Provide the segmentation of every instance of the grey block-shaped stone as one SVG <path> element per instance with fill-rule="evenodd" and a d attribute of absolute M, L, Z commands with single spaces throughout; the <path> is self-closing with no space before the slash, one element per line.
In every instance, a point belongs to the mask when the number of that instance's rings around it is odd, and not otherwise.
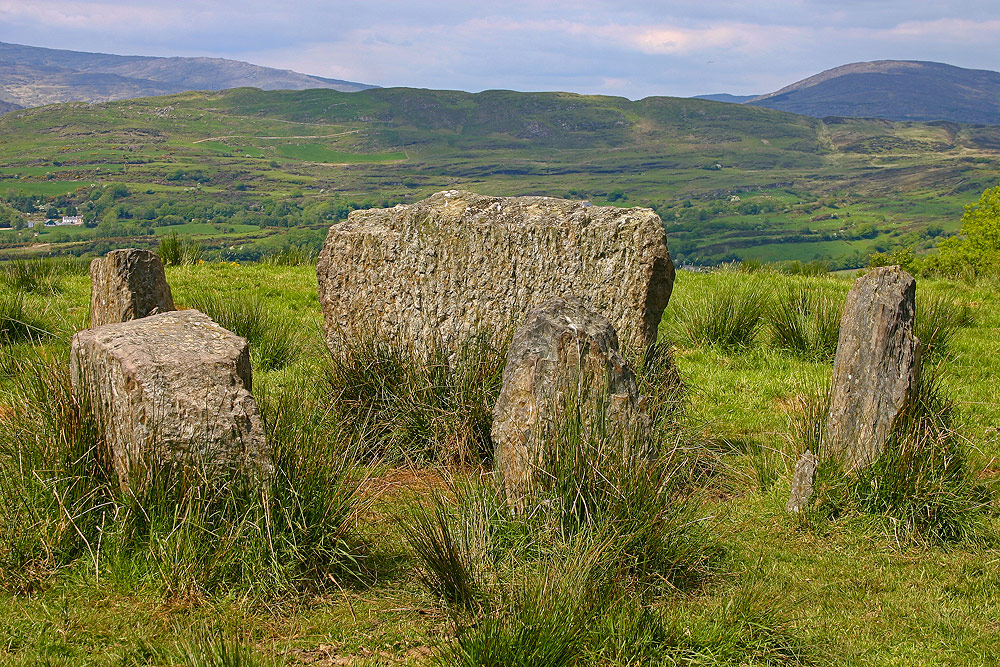
<path fill-rule="evenodd" d="M 830 406 L 824 437 L 825 455 L 840 457 L 847 471 L 867 464 L 882 451 L 895 421 L 904 408 L 918 377 L 919 342 L 913 332 L 915 308 L 915 279 L 897 266 L 878 268 L 857 279 L 848 294 L 843 312 L 831 386 Z"/>
<path fill-rule="evenodd" d="M 619 353 L 617 333 L 607 318 L 589 309 L 579 299 L 555 297 L 530 312 L 523 325 L 516 330 L 508 352 L 501 391 L 493 413 L 492 436 L 496 469 L 502 474 L 509 497 L 514 504 L 533 491 L 535 478 L 543 464 L 553 428 L 563 416 L 568 401 L 586 415 L 595 410 L 605 410 L 607 428 L 628 436 L 628 429 L 649 429 L 649 421 L 641 411 L 635 374 Z"/>
<path fill-rule="evenodd" d="M 587 203 L 542 197 L 493 197 L 458 191 L 446 191 L 414 204 L 385 209 L 352 211 L 347 221 L 332 226 L 318 261 L 319 298 L 324 315 L 326 336 L 332 349 L 365 330 L 409 343 L 420 353 L 441 342 L 453 345 L 478 332 L 510 331 L 532 308 L 554 296 L 577 296 L 612 322 L 627 349 L 641 353 L 653 342 L 672 289 L 674 272 L 661 219 L 650 209 L 591 206 Z"/>
<path fill-rule="evenodd" d="M 265 473 L 270 469 L 269 452 L 258 408 L 251 394 L 252 384 L 247 342 L 194 309 L 158 314 L 135 320 L 88 329 L 74 334 L 71 347 L 71 373 L 74 391 L 86 398 L 98 417 L 123 482 L 128 482 L 136 464 L 145 467 L 172 463 L 201 467 L 210 475 L 246 468 Z"/>
<path fill-rule="evenodd" d="M 158 255 L 148 250 L 134 249 L 122 249 L 112 251 L 92 261 L 90 267 L 92 287 L 91 306 L 91 328 L 141 318 L 153 314 L 175 310 L 170 288 L 166 280 L 163 265 Z"/>

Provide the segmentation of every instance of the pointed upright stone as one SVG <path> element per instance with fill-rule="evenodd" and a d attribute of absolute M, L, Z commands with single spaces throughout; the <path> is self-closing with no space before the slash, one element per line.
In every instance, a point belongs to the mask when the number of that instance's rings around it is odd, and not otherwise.
<path fill-rule="evenodd" d="M 649 429 L 648 420 L 641 410 L 635 374 L 620 354 L 617 333 L 608 319 L 585 306 L 579 299 L 554 297 L 532 310 L 513 336 L 502 378 L 502 388 L 493 412 L 492 437 L 496 469 L 502 474 L 509 499 L 516 505 L 534 489 L 536 476 L 544 473 L 545 447 L 550 446 L 554 430 L 564 417 L 568 402 L 586 418 L 597 410 L 605 411 L 602 420 L 608 430 Z"/>
<path fill-rule="evenodd" d="M 133 320 L 153 314 L 175 310 L 170 288 L 167 282 L 162 262 L 157 254 L 148 250 L 136 249 L 112 250 L 103 257 L 96 258 L 91 262 L 90 271 L 92 285 L 91 308 L 91 327 Z"/>
<path fill-rule="evenodd" d="M 904 408 L 918 377 L 919 342 L 913 333 L 915 309 L 915 279 L 897 266 L 876 268 L 857 279 L 848 294 L 843 313 L 833 371 L 828 419 L 824 436 L 825 455 L 838 456 L 848 470 L 867 464 L 882 451 L 895 421 Z"/>

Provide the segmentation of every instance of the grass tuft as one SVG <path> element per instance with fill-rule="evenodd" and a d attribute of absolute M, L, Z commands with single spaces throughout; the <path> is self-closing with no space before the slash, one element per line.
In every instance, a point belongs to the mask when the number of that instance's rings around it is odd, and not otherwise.
<path fill-rule="evenodd" d="M 86 275 L 89 266 L 86 260 L 70 257 L 60 257 L 58 258 L 40 258 L 20 260 L 12 260 L 3 262 L 0 274 L 0 281 L 15 292 L 24 292 L 53 294 L 59 291 L 63 276 L 70 275 Z"/>
<path fill-rule="evenodd" d="M 490 431 L 493 407 L 499 394 L 506 346 L 493 343 L 487 334 L 472 337 L 452 351 L 438 345 L 422 358 L 416 358 L 405 345 L 368 334 L 349 342 L 332 355 L 327 366 L 327 379 L 335 408 L 344 424 L 354 433 L 363 435 L 368 452 L 372 457 L 400 460 L 477 464 L 492 457 Z"/>
<path fill-rule="evenodd" d="M 40 317 L 33 313 L 26 304 L 24 295 L 20 293 L 12 293 L 0 292 L 0 345 L 7 345 L 24 342 L 29 343 L 36 343 L 53 335 L 52 327 Z"/>
<path fill-rule="evenodd" d="M 179 236 L 175 231 L 171 234 L 161 237 L 157 251 L 164 266 L 194 265 L 203 259 L 204 253 L 200 243 L 195 240 L 185 239 Z"/>
<path fill-rule="evenodd" d="M 93 412 L 73 394 L 64 364 L 18 373 L 14 412 L 0 422 L 0 586 L 23 593 L 45 585 L 54 571 L 71 566 L 97 581 L 108 580 L 128 590 L 147 583 L 171 597 L 186 598 L 223 593 L 268 598 L 305 591 L 321 591 L 339 580 L 351 581 L 367 575 L 366 547 L 354 532 L 355 518 L 368 502 L 361 490 L 365 480 L 348 452 L 334 456 L 329 445 L 339 434 L 319 407 L 298 395 L 281 395 L 261 403 L 273 456 L 274 474 L 262 482 L 258 471 L 237 471 L 223 483 L 206 484 L 207 473 L 196 465 L 145 465 L 151 472 L 142 483 L 132 479 L 128 490 L 121 488 Z"/>
<path fill-rule="evenodd" d="M 300 246 L 291 245 L 289 244 L 280 249 L 266 253 L 259 259 L 261 263 L 274 266 L 291 266 L 310 265 L 315 266 L 317 259 L 317 253 L 315 250 Z"/>
<path fill-rule="evenodd" d="M 250 349 L 251 360 L 255 368 L 263 370 L 278 370 L 294 362 L 300 354 L 301 338 L 296 324 L 275 314 L 264 300 L 255 295 L 243 293 L 224 296 L 215 292 L 197 292 L 187 298 L 187 305 L 201 311 L 225 328 L 247 339 Z"/>
<path fill-rule="evenodd" d="M 716 346 L 722 349 L 749 347 L 754 341 L 767 309 L 765 293 L 759 283 L 754 281 L 729 289 L 704 292 L 695 297 L 681 308 L 674 308 L 674 337 L 689 347 Z"/>
<path fill-rule="evenodd" d="M 802 287 L 788 289 L 769 310 L 768 319 L 772 345 L 777 348 L 808 359 L 827 360 L 832 359 L 837 349 L 842 305 L 840 299 L 825 292 L 818 292 Z"/>
<path fill-rule="evenodd" d="M 949 295 L 937 293 L 926 296 L 919 292 L 916 302 L 914 332 L 920 342 L 922 355 L 926 358 L 941 357 L 947 354 L 955 337 L 961 328 L 972 325 L 973 320 L 970 308 Z"/>

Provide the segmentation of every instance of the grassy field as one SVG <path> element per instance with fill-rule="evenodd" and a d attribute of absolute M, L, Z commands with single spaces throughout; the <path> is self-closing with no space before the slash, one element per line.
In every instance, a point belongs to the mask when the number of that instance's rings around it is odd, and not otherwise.
<path fill-rule="evenodd" d="M 254 312 L 263 325 L 250 332 L 255 392 L 277 442 L 312 457 L 300 442 L 316 442 L 322 466 L 348 466 L 324 486 L 324 497 L 345 498 L 344 545 L 326 545 L 325 558 L 309 561 L 308 523 L 287 534 L 300 541 L 276 563 L 266 556 L 276 551 L 220 526 L 182 541 L 186 524 L 208 529 L 204 516 L 151 528 L 148 539 L 122 534 L 120 519 L 66 521 L 73 488 L 45 475 L 53 460 L 39 462 L 36 475 L 54 485 L 29 505 L 13 501 L 27 462 L 11 456 L 14 436 L 43 432 L 13 418 L 32 414 L 42 424 L 61 404 L 56 384 L 43 396 L 31 395 L 15 359 L 47 359 L 30 371 L 39 377 L 64 366 L 69 337 L 87 324 L 89 282 L 82 263 L 36 272 L 17 287 L 23 303 L 17 319 L 33 323 L 40 340 L 7 323 L 0 346 L 0 499 L 0 662 L 18 665 L 338 665 L 450 664 L 615 665 L 990 665 L 1000 660 L 996 641 L 1000 579 L 992 482 L 1000 449 L 1000 406 L 995 389 L 1000 372 L 1000 297 L 994 283 L 920 282 L 917 317 L 943 303 L 971 314 L 953 321 L 952 338 L 930 356 L 955 407 L 955 425 L 970 478 L 991 493 L 968 539 L 941 541 L 893 522 L 892 517 L 851 511 L 804 520 L 784 513 L 792 464 L 804 445 L 800 434 L 803 406 L 830 375 L 830 349 L 821 341 L 791 350 L 774 331 L 777 307 L 788 294 L 808 293 L 835 310 L 850 286 L 851 277 L 802 277 L 762 271 L 680 272 L 661 329 L 685 386 L 683 410 L 658 424 L 657 438 L 671 455 L 666 486 L 675 491 L 650 524 L 611 502 L 596 519 L 540 514 L 537 521 L 518 521 L 493 502 L 489 460 L 474 456 L 453 462 L 455 442 L 474 433 L 491 403 L 501 351 L 481 350 L 474 390 L 404 364 L 381 376 L 363 354 L 331 364 L 323 347 L 313 266 L 210 263 L 167 268 L 176 303 L 199 306 L 236 329 L 240 312 Z M 455 540 L 454 562 L 443 579 L 421 547 L 420 535 Z M 741 324 L 727 339 L 703 324 L 735 304 Z M 51 551 L 16 559 L 28 546 L 11 536 L 61 535 Z M 239 496 L 230 525 L 244 526 L 257 501 Z M 644 391 L 654 397 L 665 391 L 661 374 L 643 372 Z M 651 531 L 638 561 L 623 536 Z M 5 311 L 15 278 L 8 268 L 0 296 Z M 283 409 L 296 425 L 314 425 L 288 438 Z M 441 403 L 423 390 L 425 380 L 449 397 Z M 635 484 L 634 466 L 608 467 Z M 360 405 L 376 411 L 379 422 L 365 422 Z M 583 490 L 601 500 L 600 482 Z M 317 567 L 300 571 L 290 566 L 300 561 Z M 344 393 L 344 377 L 360 394 Z"/>
<path fill-rule="evenodd" d="M 940 234 L 955 234 L 963 207 L 994 184 L 1000 158 L 997 128 L 934 123 L 894 123 L 861 119 L 814 119 L 765 109 L 690 99 L 650 98 L 634 102 L 612 97 L 494 91 L 472 94 L 450 91 L 378 89 L 357 93 L 238 90 L 196 93 L 93 105 L 56 105 L 6 114 L 0 120 L 0 198 L 22 194 L 65 198 L 98 223 L 115 207 L 118 216 L 163 225 L 160 212 L 146 217 L 149 208 L 161 203 L 200 208 L 189 216 L 224 223 L 231 214 L 214 209 L 227 203 L 256 214 L 260 223 L 277 227 L 340 220 L 351 207 L 415 201 L 439 190 L 458 188 L 499 195 L 540 195 L 585 199 L 601 204 L 653 206 L 668 225 L 672 250 L 681 261 L 712 264 L 735 259 L 830 259 L 838 268 L 863 266 L 869 253 L 906 244 L 926 253 Z M 109 205 L 100 204 L 101 187 L 124 182 L 130 193 Z M 281 222 L 270 218 L 272 209 L 281 208 Z"/>

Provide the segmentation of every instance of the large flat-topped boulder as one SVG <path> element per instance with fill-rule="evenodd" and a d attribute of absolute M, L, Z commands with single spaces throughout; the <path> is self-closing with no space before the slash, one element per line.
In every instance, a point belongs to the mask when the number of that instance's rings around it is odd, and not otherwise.
<path fill-rule="evenodd" d="M 166 279 L 162 263 L 158 255 L 148 250 L 136 249 L 112 250 L 103 257 L 96 258 L 91 262 L 90 271 L 92 285 L 91 306 L 91 326 L 94 327 L 141 318 L 155 313 L 173 311 L 174 307 L 171 291 Z"/>
<path fill-rule="evenodd" d="M 460 191 L 446 191 L 414 204 L 385 209 L 352 211 L 347 221 L 331 227 L 317 265 L 320 298 L 328 343 L 336 350 L 342 340 L 365 330 L 409 342 L 419 352 L 439 343 L 455 344 L 474 332 L 511 330 L 533 307 L 554 296 L 576 295 L 612 322 L 626 349 L 641 353 L 656 340 L 657 329 L 671 292 L 674 274 L 661 219 L 650 209 L 599 207 L 583 202 L 541 197 L 491 197 Z"/>
<path fill-rule="evenodd" d="M 918 377 L 918 341 L 913 332 L 915 309 L 915 279 L 897 266 L 878 268 L 857 279 L 848 293 L 842 317 L 831 386 L 830 408 L 823 442 L 828 454 L 840 457 L 847 468 L 852 469 L 869 462 L 882 451 L 894 422 L 903 410 Z"/>
<path fill-rule="evenodd" d="M 193 309 L 153 315 L 140 319 L 84 330 L 74 335 L 71 347 L 71 373 L 74 391 L 87 398 L 99 420 L 114 457 L 115 468 L 126 482 L 134 465 L 153 466 L 171 463 L 202 466 L 209 473 L 247 467 L 264 472 L 270 469 L 269 454 L 258 408 L 251 394 L 252 384 L 247 341 L 216 324 L 207 316 Z"/>
<path fill-rule="evenodd" d="M 580 415 L 584 432 L 596 427 L 594 419 L 602 425 L 600 433 L 592 434 L 597 438 L 621 438 L 627 443 L 636 428 L 648 433 L 648 418 L 641 412 L 635 374 L 620 354 L 617 333 L 607 318 L 589 309 L 579 299 L 554 297 L 530 312 L 525 321 L 514 333 L 502 377 L 502 388 L 494 409 L 491 434 L 496 469 L 502 474 L 508 498 L 517 507 L 534 491 L 538 475 L 545 475 L 547 462 L 559 455 L 554 439 L 562 421 L 568 418 L 568 411 Z"/>

